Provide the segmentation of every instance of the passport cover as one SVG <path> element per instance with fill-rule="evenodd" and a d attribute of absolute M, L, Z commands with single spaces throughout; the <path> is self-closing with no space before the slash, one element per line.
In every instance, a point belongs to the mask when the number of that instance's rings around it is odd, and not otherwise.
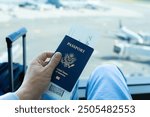
<path fill-rule="evenodd" d="M 56 51 L 57 52 L 61 52 L 62 54 L 62 58 L 60 62 L 54 71 L 52 77 L 51 82 L 57 85 L 70 92 L 71 92 L 75 84 L 83 70 L 90 57 L 93 52 L 94 49 L 72 38 L 66 35 L 60 44 Z"/>

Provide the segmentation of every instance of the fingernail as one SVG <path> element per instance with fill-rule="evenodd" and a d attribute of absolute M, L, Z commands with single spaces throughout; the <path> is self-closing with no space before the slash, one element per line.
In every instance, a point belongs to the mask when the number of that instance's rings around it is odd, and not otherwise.
<path fill-rule="evenodd" d="M 57 52 L 53 55 L 56 56 L 61 56 L 63 55 L 59 52 Z"/>

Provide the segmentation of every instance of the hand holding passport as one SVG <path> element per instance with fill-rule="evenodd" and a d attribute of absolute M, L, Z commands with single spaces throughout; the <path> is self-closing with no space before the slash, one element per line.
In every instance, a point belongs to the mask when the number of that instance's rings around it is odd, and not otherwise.
<path fill-rule="evenodd" d="M 62 56 L 62 58 L 60 62 L 54 71 L 52 76 L 51 83 L 49 87 L 49 91 L 58 95 L 62 98 L 65 92 L 65 91 L 70 92 L 71 92 L 80 75 L 82 72 L 90 57 L 93 52 L 93 48 L 90 47 L 82 43 L 77 40 L 70 37 L 66 35 L 60 44 L 56 51 L 57 52 L 61 52 Z"/>

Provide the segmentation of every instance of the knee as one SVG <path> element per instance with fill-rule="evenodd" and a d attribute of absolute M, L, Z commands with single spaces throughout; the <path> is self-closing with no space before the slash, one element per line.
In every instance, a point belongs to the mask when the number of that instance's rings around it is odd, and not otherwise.
<path fill-rule="evenodd" d="M 104 65 L 100 65 L 97 67 L 96 68 L 93 72 L 94 73 L 101 73 L 106 74 L 112 71 L 116 70 L 117 66 L 115 65 L 110 64 L 106 64 Z"/>
<path fill-rule="evenodd" d="M 93 71 L 89 80 L 95 81 L 100 80 L 104 80 L 109 81 L 114 79 L 115 77 L 115 80 L 122 77 L 124 78 L 124 76 L 122 72 L 118 68 L 116 65 L 107 64 L 105 65 L 101 65 L 99 66 Z"/>
<path fill-rule="evenodd" d="M 96 68 L 93 72 L 92 74 L 95 75 L 96 75 L 96 74 L 101 76 L 106 75 L 112 74 L 115 70 L 116 73 L 117 67 L 117 66 L 109 64 L 105 64 L 107 65 L 101 65 L 97 67 Z"/>
<path fill-rule="evenodd" d="M 87 86 L 87 94 L 86 92 L 87 99 L 131 99 L 129 95 L 128 88 L 126 84 L 126 82 L 123 74 L 117 66 L 113 65 L 101 65 L 103 66 L 98 66 L 93 72 L 90 77 Z"/>

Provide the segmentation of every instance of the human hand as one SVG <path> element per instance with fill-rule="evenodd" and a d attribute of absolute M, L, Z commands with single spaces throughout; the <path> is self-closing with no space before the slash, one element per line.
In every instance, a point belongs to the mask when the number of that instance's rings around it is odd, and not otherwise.
<path fill-rule="evenodd" d="M 57 66 L 61 59 L 61 53 L 57 52 L 53 55 L 53 53 L 48 52 L 44 52 L 46 53 L 43 53 L 39 56 L 33 60 L 28 68 L 23 82 L 21 86 L 16 92 L 20 99 L 31 100 L 35 99 L 40 99 L 40 97 L 45 90 L 47 89 L 51 79 L 52 74 L 56 66 Z M 45 60 L 48 58 L 50 58 L 50 61 L 48 62 Z"/>

